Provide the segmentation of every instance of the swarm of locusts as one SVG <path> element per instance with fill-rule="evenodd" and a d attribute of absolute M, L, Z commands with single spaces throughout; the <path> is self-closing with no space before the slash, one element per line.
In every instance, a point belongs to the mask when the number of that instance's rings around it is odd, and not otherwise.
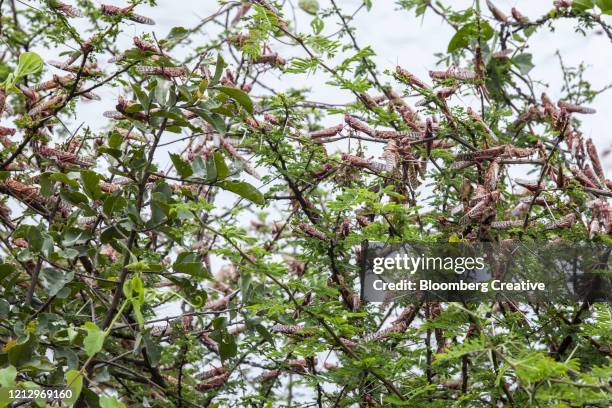
<path fill-rule="evenodd" d="M 597 115 L 596 109 L 572 98 L 554 100 L 545 93 L 524 96 L 502 120 L 493 110 L 495 94 L 488 80 L 484 50 L 478 45 L 470 60 L 429 70 L 429 78 L 417 76 L 403 65 L 389 71 L 386 78 L 364 62 L 371 87 L 345 86 L 354 96 L 341 107 L 310 101 L 297 91 L 284 92 L 265 85 L 266 75 L 286 75 L 304 60 L 283 56 L 272 40 L 258 40 L 258 24 L 241 25 L 255 14 L 273 35 L 301 50 L 323 72 L 337 81 L 343 74 L 316 53 L 325 38 L 305 42 L 269 1 L 226 2 L 212 21 L 223 15 L 224 31 L 218 43 L 227 60 L 208 49 L 182 61 L 176 45 L 202 27 L 161 39 L 154 33 L 129 34 L 130 46 L 106 56 L 104 39 L 124 23 L 141 28 L 156 24 L 153 19 L 135 12 L 136 4 L 121 6 L 102 4 L 95 11 L 109 26 L 62 54 L 61 61 L 46 61 L 42 76 L 35 75 L 0 89 L 1 199 L 0 220 L 9 254 L 37 244 L 14 234 L 27 217 L 49 225 L 51 247 L 65 251 L 72 242 L 62 235 L 68 229 L 81 251 L 67 261 L 42 252 L 33 258 L 14 257 L 26 273 L 27 304 L 36 296 L 38 275 L 48 265 L 73 273 L 93 294 L 81 311 L 103 329 L 119 327 L 114 341 L 128 351 L 112 358 L 136 363 L 137 374 L 124 370 L 116 377 L 152 385 L 152 400 L 183 399 L 185 362 L 151 363 L 149 338 L 140 336 L 145 327 L 132 312 L 139 304 L 135 300 L 122 318 L 122 301 L 133 295 L 128 276 L 160 276 L 140 301 L 149 303 L 149 317 L 155 307 L 180 298 L 187 311 L 177 318 L 150 319 L 145 335 L 181 348 L 181 359 L 190 356 L 181 336 L 195 336 L 197 345 L 214 355 L 215 364 L 193 364 L 191 390 L 206 394 L 227 387 L 250 364 L 259 369 L 256 384 L 273 384 L 280 378 L 342 372 L 341 365 L 280 350 L 270 364 L 251 360 L 248 352 L 234 361 L 224 357 L 233 341 L 256 332 L 279 337 L 293 345 L 326 336 L 329 351 L 353 358 L 374 343 L 395 347 L 395 339 L 419 319 L 435 319 L 444 311 L 439 304 L 410 305 L 373 330 L 335 332 L 311 307 L 333 299 L 352 315 L 366 310 L 345 260 L 361 252 L 344 244 L 358 232 L 384 230 L 395 239 L 404 239 L 402 226 L 415 227 L 422 236 L 453 236 L 467 242 L 508 242 L 530 236 L 559 242 L 569 230 L 586 240 L 605 240 L 612 236 L 612 181 L 606 177 L 602 152 L 581 131 L 581 115 Z M 227 326 L 221 316 L 245 307 L 251 276 L 243 273 L 248 267 L 259 280 L 277 285 L 285 304 L 253 311 L 262 324 L 243 321 Z M 106 120 L 104 130 L 70 126 L 75 106 L 82 103 L 99 104 L 104 86 L 115 85 L 111 110 L 96 111 L 96 120 Z M 319 251 L 329 264 L 323 271 L 326 294 L 319 294 L 299 280 L 312 271 L 299 255 L 282 248 L 306 241 L 304 252 Z M 546 23 L 531 21 L 514 8 L 509 16 L 487 0 L 489 11 L 507 39 L 508 30 Z M 353 196 L 356 186 L 380 198 L 377 202 L 333 214 L 347 190 Z M 54 0 L 43 3 L 61 22 L 86 14 L 70 4 Z M 284 220 L 272 223 L 256 219 L 254 205 L 277 205 Z M 221 190 L 241 195 L 239 201 L 220 216 L 212 210 Z M 360 361 L 389 394 L 405 399 L 393 382 Z M 444 353 L 456 340 L 432 325 L 438 354 Z M 508 61 L 514 53 L 505 40 L 489 53 L 492 61 Z M 261 266 L 268 255 L 279 253 L 284 273 Z M 358 401 L 364 406 L 377 406 L 368 383 Z M 469 386 L 452 380 L 435 380 L 447 391 Z M 215 270 L 210 256 L 215 250 L 230 263 Z M 320 108 L 329 109 L 332 126 L 319 125 Z M 572 1 L 555 1 L 558 13 L 570 13 Z M 242 210 L 252 216 L 250 228 L 235 220 Z M 477 323 L 470 323 L 465 340 L 476 337 Z M 30 312 L 36 316 L 52 304 L 59 291 L 39 311 Z M 202 264 L 206 272 L 184 279 Z M 510 401 L 509 386 L 501 380 L 505 398 Z M 347 66 L 364 56 L 353 37 L 358 55 Z M 371 146 L 381 147 L 381 154 L 368 154 Z M 242 229 L 261 239 L 242 238 Z M 173 151 L 160 160 L 162 146 Z M 291 286 L 283 282 L 286 277 L 301 283 Z M 351 326 L 353 315 L 337 325 Z M 445 198 L 432 204 L 429 195 Z M 101 365 L 101 358 L 83 360 Z M 325 392 L 318 388 L 320 407 Z M 71 295 L 85 296 L 81 287 Z M 476 101 L 468 107 L 464 95 Z M 208 295 L 197 292 L 204 285 Z"/>

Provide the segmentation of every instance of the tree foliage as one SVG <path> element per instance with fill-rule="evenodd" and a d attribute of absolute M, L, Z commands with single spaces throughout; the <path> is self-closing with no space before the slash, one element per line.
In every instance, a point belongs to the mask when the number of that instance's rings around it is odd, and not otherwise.
<path fill-rule="evenodd" d="M 606 304 L 369 304 L 360 300 L 358 272 L 362 241 L 468 242 L 547 241 L 610 243 L 612 187 L 593 141 L 581 133 L 581 115 L 596 113 L 590 106 L 600 92 L 588 83 L 586 68 L 561 65 L 563 99 L 554 102 L 531 74 L 534 64 L 528 41 L 540 31 L 552 30 L 560 19 L 573 21 L 577 36 L 600 30 L 612 42 L 612 2 L 601 0 L 555 1 L 546 15 L 528 17 L 478 0 L 468 9 L 456 9 L 451 1 L 399 0 L 397 9 L 409 22 L 442 20 L 454 30 L 428 79 L 416 77 L 408 67 L 377 66 L 376 50 L 358 41 L 352 18 L 374 7 L 367 0 L 356 10 L 344 10 L 339 2 L 219 1 L 219 10 L 195 27 L 174 27 L 167 33 L 156 31 L 146 11 L 155 1 L 133 0 L 121 7 L 85 0 L 68 3 L 49 1 L 0 1 L 3 58 L 0 64 L 0 143 L 0 254 L 0 407 L 21 405 L 99 407 L 445 406 L 608 406 L 610 399 L 610 307 Z M 314 74 L 324 76 L 328 88 L 353 95 L 352 101 L 338 105 L 312 99 L 300 80 Z M 74 391 L 63 400 L 10 400 L 8 390 L 54 388 Z M 114 109 L 88 118 L 80 114 L 83 103 L 106 104 L 112 96 Z M 296 30 L 291 7 L 301 8 L 311 23 Z M 118 47 L 118 38 L 136 33 L 131 47 Z M 45 50 L 58 50 L 60 61 L 54 63 Z M 269 78 L 281 78 L 282 90 L 269 85 Z M 202 42 L 199 32 L 219 33 Z"/>

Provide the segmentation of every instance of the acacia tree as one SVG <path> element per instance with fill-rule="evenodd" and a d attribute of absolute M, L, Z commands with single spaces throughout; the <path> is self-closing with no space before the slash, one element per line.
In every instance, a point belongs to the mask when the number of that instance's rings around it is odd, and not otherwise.
<path fill-rule="evenodd" d="M 373 5 L 367 0 L 356 10 L 343 10 L 336 0 L 321 8 L 316 0 L 300 0 L 297 5 L 313 16 L 309 28 L 298 32 L 291 17 L 292 2 L 220 1 L 219 10 L 196 26 L 156 32 L 152 18 L 139 14 L 155 1 L 135 0 L 119 7 L 80 0 L 71 5 L 55 0 L 33 2 L 0 1 L 3 58 L 0 64 L 1 170 L 0 407 L 25 405 L 94 407 L 331 406 L 607 406 L 610 398 L 610 310 L 608 304 L 577 304 L 551 307 L 542 304 L 366 303 L 359 296 L 358 266 L 362 241 L 476 242 L 549 241 L 610 243 L 610 183 L 593 142 L 580 133 L 580 115 L 596 113 L 589 105 L 601 91 L 591 88 L 584 67 L 559 66 L 564 76 L 561 101 L 550 100 L 530 73 L 529 39 L 540 30 L 554 29 L 559 19 L 572 19 L 579 36 L 599 30 L 612 41 L 611 2 L 605 0 L 555 1 L 548 14 L 529 17 L 476 0 L 467 10 L 425 0 L 399 0 L 400 12 L 408 18 L 441 18 L 455 31 L 442 58 L 426 80 L 410 73 L 411 67 L 379 67 L 373 61 L 375 50 L 358 42 L 351 22 L 357 12 L 366 13 Z M 341 106 L 310 99 L 307 89 L 269 87 L 265 78 L 279 77 L 284 81 L 314 72 L 326 76 L 327 86 L 353 93 L 354 99 Z M 78 107 L 113 87 L 121 94 L 114 109 L 83 121 Z M 10 389 L 72 390 L 58 399 L 10 399 Z M 122 32 L 139 32 L 128 49 L 116 46 Z M 204 44 L 193 39 L 209 27 L 220 35 Z M 57 50 L 62 61 L 49 61 L 42 48 Z M 510 168 L 532 173 L 528 180 L 511 177 Z M 377 145 L 385 147 L 379 159 L 367 151 Z M 280 48 L 292 51 L 292 59 L 278 54 Z"/>

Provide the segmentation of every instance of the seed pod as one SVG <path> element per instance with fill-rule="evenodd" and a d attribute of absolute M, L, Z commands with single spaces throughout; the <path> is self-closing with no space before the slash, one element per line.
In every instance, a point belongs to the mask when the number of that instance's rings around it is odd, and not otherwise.
<path fill-rule="evenodd" d="M 344 128 L 344 124 L 339 124 L 339 125 L 332 127 L 313 132 L 309 136 L 313 139 L 332 137 L 336 135 L 341 132 Z"/>
<path fill-rule="evenodd" d="M 157 75 L 166 77 L 171 78 L 185 76 L 189 73 L 186 67 L 162 67 L 144 66 L 142 67 L 137 67 L 138 72 L 144 75 Z"/>
<path fill-rule="evenodd" d="M 56 0 L 49 1 L 49 6 L 53 9 L 68 17 L 76 18 L 84 16 L 79 10 L 72 6 L 61 2 Z"/>
<path fill-rule="evenodd" d="M 423 82 L 419 79 L 413 74 L 397 65 L 396 70 L 396 76 L 411 85 L 423 89 L 428 89 L 429 87 Z"/>
<path fill-rule="evenodd" d="M 497 20 L 503 23 L 508 23 L 509 21 L 508 17 L 500 10 L 489 0 L 486 1 L 487 6 L 495 18 Z"/>
<path fill-rule="evenodd" d="M 558 101 L 557 106 L 562 109 L 564 108 L 567 112 L 572 113 L 591 114 L 595 114 L 596 110 L 592 108 L 582 106 L 562 101 Z"/>
<path fill-rule="evenodd" d="M 301 222 L 298 226 L 300 229 L 308 235 L 314 238 L 318 239 L 322 241 L 326 241 L 327 239 L 326 235 L 325 234 L 314 227 L 308 224 Z"/>
<path fill-rule="evenodd" d="M 557 229 L 568 228 L 574 225 L 576 221 L 576 214 L 572 213 L 571 213 L 558 220 L 551 223 L 544 225 L 544 229 L 548 230 Z"/>
<path fill-rule="evenodd" d="M 591 138 L 588 138 L 586 144 L 587 152 L 590 158 L 593 165 L 593 168 L 598 177 L 602 179 L 605 178 L 602 166 L 595 146 Z"/>

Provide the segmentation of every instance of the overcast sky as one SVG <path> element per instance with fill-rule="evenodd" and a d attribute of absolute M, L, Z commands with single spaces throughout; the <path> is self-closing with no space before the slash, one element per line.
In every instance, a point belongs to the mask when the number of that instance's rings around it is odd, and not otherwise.
<path fill-rule="evenodd" d="M 422 18 L 415 18 L 414 13 L 399 10 L 394 0 L 374 0 L 371 12 L 363 10 L 358 14 L 354 22 L 358 43 L 363 47 L 369 45 L 376 53 L 376 60 L 381 71 L 392 69 L 398 64 L 421 77 L 427 79 L 427 71 L 434 67 L 437 59 L 433 54 L 445 51 L 453 32 L 438 16 L 429 12 Z M 555 51 L 560 50 L 567 65 L 576 66 L 584 61 L 588 66 L 587 77 L 597 90 L 612 81 L 609 74 L 612 61 L 612 47 L 607 37 L 592 31 L 586 37 L 576 33 L 571 21 L 559 21 L 555 23 L 556 32 L 541 29 L 531 38 L 529 51 L 534 55 L 535 67 L 531 73 L 532 77 L 543 81 L 543 85 L 548 85 L 547 93 L 555 99 L 559 96 L 562 83 L 561 73 Z M 139 6 L 138 12 L 154 18 L 157 26 L 129 25 L 120 36 L 120 46 L 131 47 L 132 37 L 152 29 L 159 38 L 163 38 L 171 28 L 177 26 L 192 27 L 219 8 L 217 0 L 157 0 L 158 7 Z M 282 83 L 272 76 L 264 79 L 275 88 L 292 87 L 309 87 L 312 91 L 312 100 L 337 103 L 353 100 L 353 96 L 347 92 L 342 92 L 325 84 L 327 76 L 323 73 L 312 76 L 284 75 Z M 582 129 L 587 137 L 592 137 L 601 152 L 612 147 L 612 133 L 608 120 L 612 115 L 612 93 L 608 92 L 599 96 L 592 105 L 598 109 L 597 115 L 583 116 L 584 124 Z M 552 7 L 552 0 L 494 0 L 496 5 L 509 14 L 512 7 L 516 7 L 525 15 L 534 19 L 548 12 Z M 82 107 L 82 120 L 95 116 L 99 117 L 102 110 L 111 109 L 120 91 L 113 88 L 103 103 L 93 103 Z M 312 17 L 296 8 L 295 17 L 298 31 L 310 32 L 309 23 Z M 337 0 L 348 15 L 359 7 L 361 0 Z M 468 0 L 446 0 L 446 4 L 453 4 L 453 8 L 468 7 L 473 3 Z M 272 45 L 286 57 L 291 57 L 296 52 L 278 43 Z M 330 33 L 338 30 L 337 22 L 329 22 L 325 30 Z M 216 35 L 214 31 L 202 33 L 201 42 Z M 612 154 L 603 159 L 605 167 L 612 168 Z M 319 0 L 322 9 L 330 6 L 329 0 Z M 287 8 L 287 17 L 293 21 L 293 13 Z M 339 119 L 329 118 L 329 123 L 334 124 Z M 56 50 L 44 50 L 48 53 Z M 122 3 L 108 1 L 114 4 Z"/>

